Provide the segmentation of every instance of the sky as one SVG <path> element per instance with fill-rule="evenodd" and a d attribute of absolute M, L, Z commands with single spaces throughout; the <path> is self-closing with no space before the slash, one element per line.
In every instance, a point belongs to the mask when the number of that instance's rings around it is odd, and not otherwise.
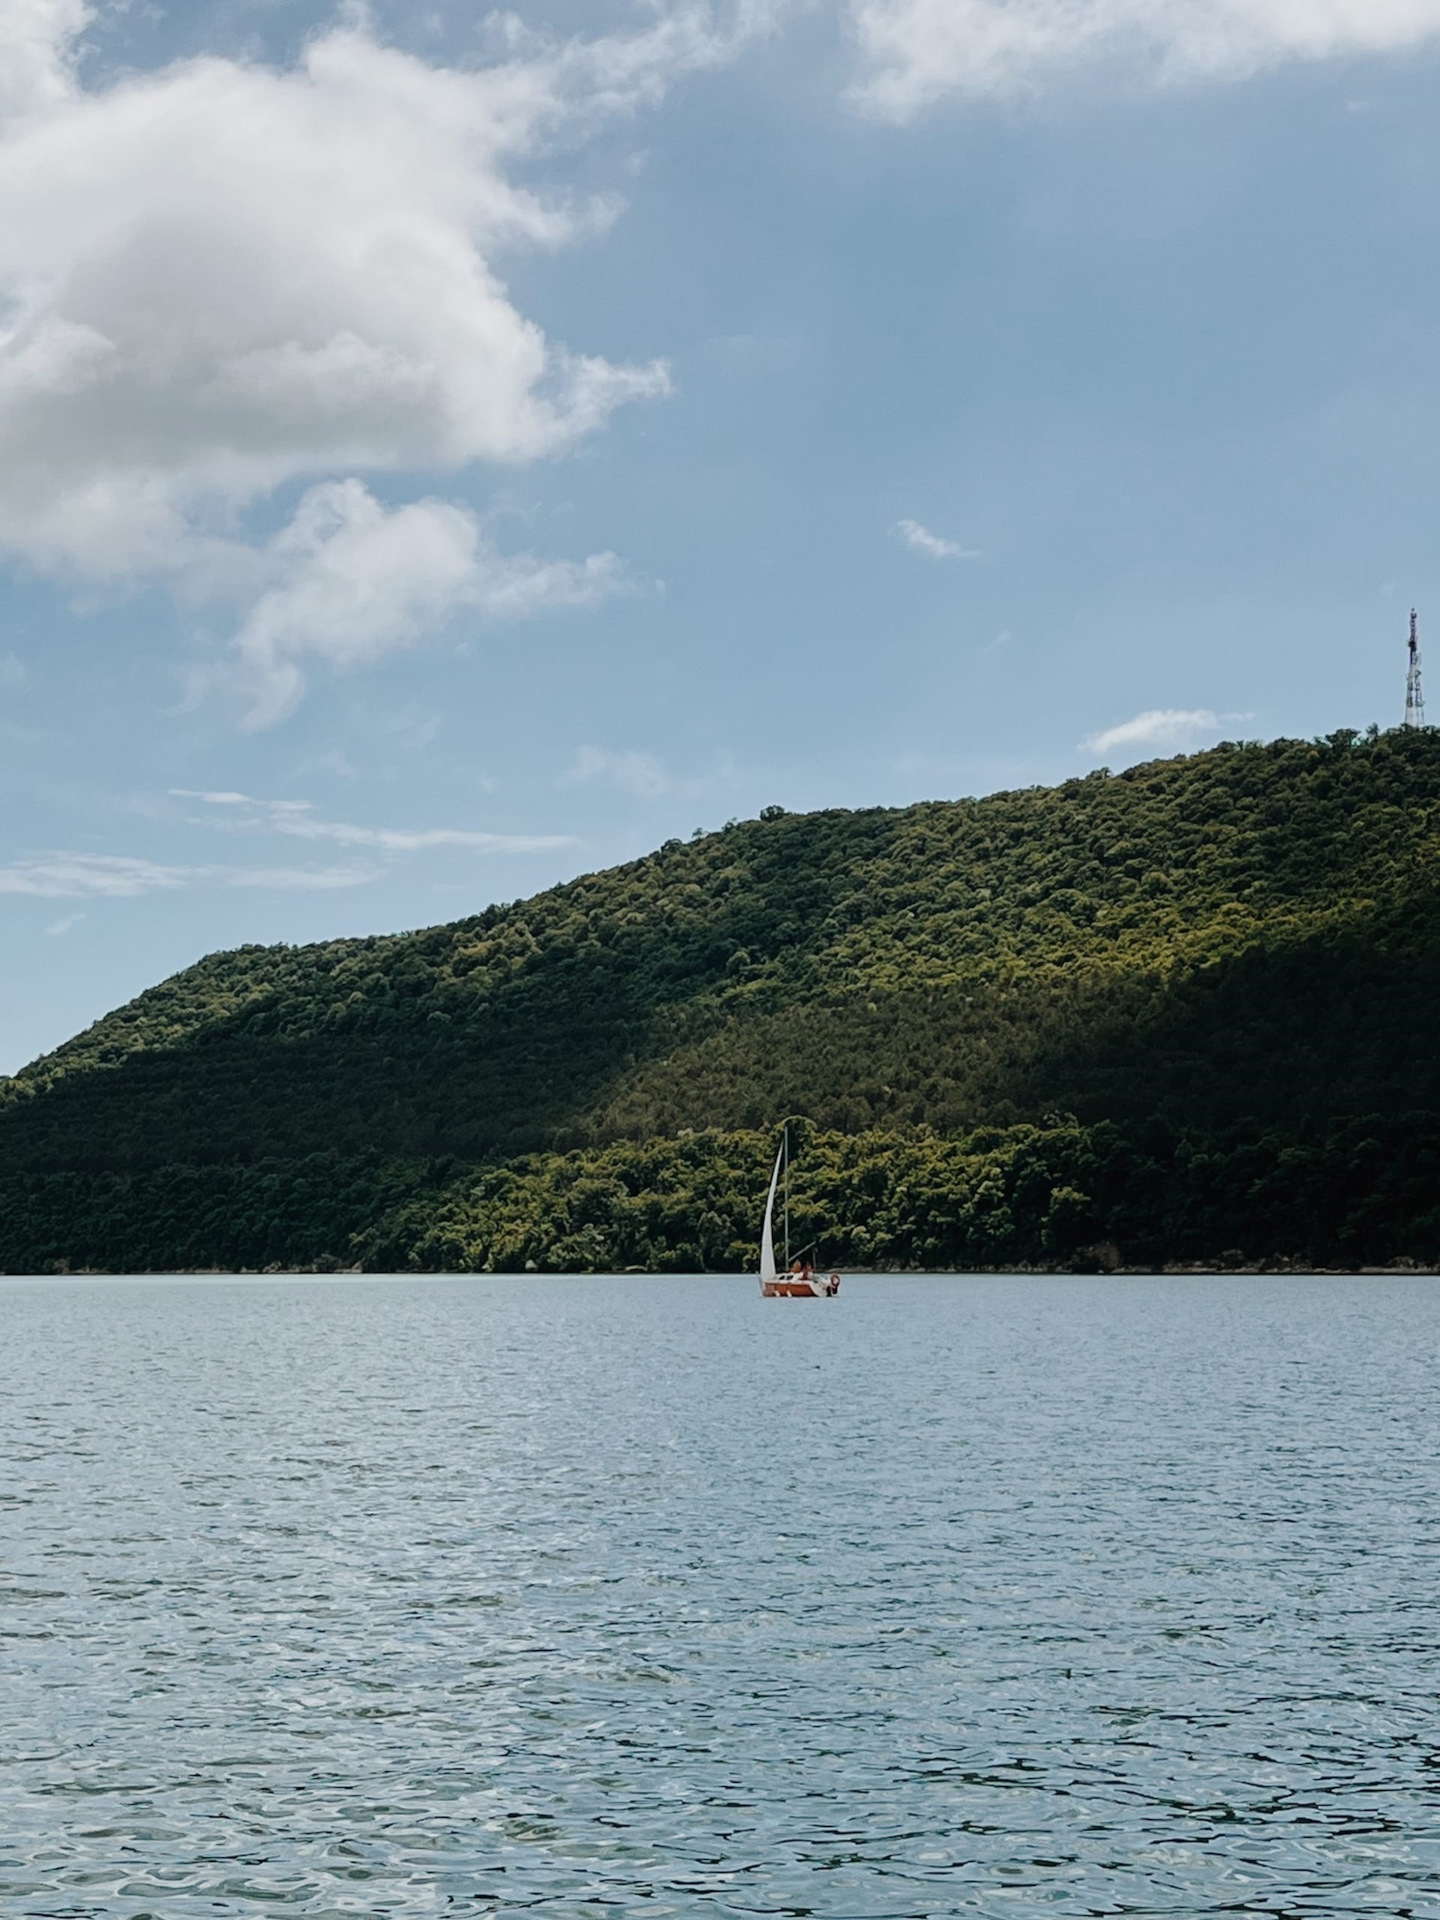
<path fill-rule="evenodd" d="M 0 1071 L 11 1071 L 207 951 L 434 925 L 761 809 L 888 805 L 1030 785 L 1233 738 L 1304 736 L 1401 719 L 1409 608 L 1440 623 L 1435 513 L 1440 466 L 1440 0 L 522 0 L 514 9 L 264 0 L 7 0 L 0 26 Z"/>

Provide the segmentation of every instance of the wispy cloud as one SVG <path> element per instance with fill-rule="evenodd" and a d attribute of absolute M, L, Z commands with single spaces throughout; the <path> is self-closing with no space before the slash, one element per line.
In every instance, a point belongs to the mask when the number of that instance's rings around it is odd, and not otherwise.
<path fill-rule="evenodd" d="M 126 856 L 84 855 L 59 851 L 27 857 L 0 868 L 0 894 L 18 894 L 52 898 L 77 897 L 122 897 L 184 886 L 194 870 Z"/>
<path fill-rule="evenodd" d="M 27 670 L 24 664 L 15 654 L 8 652 L 0 655 L 0 687 L 13 689 L 23 684 L 27 678 Z"/>
<path fill-rule="evenodd" d="M 240 791 L 172 789 L 172 797 L 197 802 L 203 810 L 188 822 L 235 833 L 272 833 L 369 853 L 373 858 L 320 866 L 223 863 L 162 863 L 139 856 L 49 851 L 20 858 L 0 867 L 0 894 L 53 898 L 124 898 L 159 892 L 208 887 L 289 892 L 327 891 L 371 884 L 383 878 L 398 857 L 440 848 L 454 848 L 482 854 L 518 854 L 551 850 L 575 844 L 572 836 L 502 834 L 459 828 L 410 829 L 368 826 L 318 818 L 309 802 L 301 800 L 259 800 Z M 62 934 L 84 915 L 70 915 L 51 923 L 46 932 Z"/>
<path fill-rule="evenodd" d="M 1208 709 L 1152 709 L 1140 713 L 1128 720 L 1089 736 L 1081 745 L 1089 751 L 1100 754 L 1118 751 L 1182 751 L 1219 732 L 1222 724 L 1220 716 Z M 1225 718 L 1242 718 L 1250 716 L 1233 715 Z"/>
<path fill-rule="evenodd" d="M 86 918 L 84 911 L 65 915 L 48 924 L 44 930 L 48 936 L 58 937 L 63 935 Z"/>
<path fill-rule="evenodd" d="M 308 891 L 365 885 L 379 878 L 383 869 L 373 867 L 283 868 L 255 869 L 229 866 L 169 865 L 130 856 L 89 855 L 58 851 L 30 856 L 0 867 L 0 893 L 45 898 L 122 898 L 202 886 Z M 81 915 L 47 927 L 47 932 L 62 932 Z"/>
<path fill-rule="evenodd" d="M 1005 96 L 1064 81 L 1084 68 L 1106 62 L 1158 84 L 1238 79 L 1283 63 L 1405 52 L 1440 38 L 1440 0 L 849 0 L 848 10 L 864 62 L 864 74 L 851 96 L 867 112 L 902 123 L 946 96 Z"/>
<path fill-rule="evenodd" d="M 293 837 L 399 854 L 449 847 L 496 854 L 546 851 L 573 844 L 573 837 L 562 835 L 518 835 L 459 828 L 410 829 L 369 826 L 317 818 L 311 802 L 300 800 L 261 800 L 240 792 L 172 789 L 172 797 L 196 801 L 212 811 L 192 818 L 190 823 L 235 832 L 269 831 Z"/>
<path fill-rule="evenodd" d="M 636 750 L 610 751 L 591 746 L 580 747 L 573 765 L 559 777 L 561 786 L 605 782 L 643 799 L 654 799 L 671 791 L 674 783 L 658 759 L 650 753 Z"/>
<path fill-rule="evenodd" d="M 976 559 L 980 557 L 978 550 L 967 549 L 947 538 L 937 534 L 914 519 L 904 518 L 896 523 L 891 531 L 909 548 L 934 560 L 957 559 Z"/>

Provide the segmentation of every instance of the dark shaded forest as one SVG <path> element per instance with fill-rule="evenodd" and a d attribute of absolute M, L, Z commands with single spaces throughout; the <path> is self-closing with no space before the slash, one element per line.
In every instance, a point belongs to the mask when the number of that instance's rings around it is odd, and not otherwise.
<path fill-rule="evenodd" d="M 1225 1261 L 1359 1264 L 1440 1257 L 1434 1218 L 1440 1067 L 1433 1002 L 1440 949 L 1440 732 L 1372 733 L 1236 746 L 1039 789 L 890 810 L 765 815 L 454 924 L 409 934 L 214 955 L 145 994 L 0 1086 L 0 1269 L 322 1266 L 526 1270 L 739 1268 L 751 1263 L 774 1128 L 787 1116 L 809 1137 L 795 1189 L 828 1261 L 864 1267 Z"/>

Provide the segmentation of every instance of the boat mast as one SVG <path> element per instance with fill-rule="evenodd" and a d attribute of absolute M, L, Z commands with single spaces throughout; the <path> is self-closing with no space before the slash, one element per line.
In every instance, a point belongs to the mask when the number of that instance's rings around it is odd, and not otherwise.
<path fill-rule="evenodd" d="M 784 1267 L 788 1271 L 791 1263 L 790 1248 L 788 1197 L 789 1167 L 788 1124 L 783 1131 L 784 1196 L 783 1200 L 784 1238 Z"/>

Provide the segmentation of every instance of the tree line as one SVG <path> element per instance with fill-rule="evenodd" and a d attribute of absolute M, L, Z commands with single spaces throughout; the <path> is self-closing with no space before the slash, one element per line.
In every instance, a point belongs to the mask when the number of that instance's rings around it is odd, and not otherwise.
<path fill-rule="evenodd" d="M 1083 1125 L 1070 1116 L 946 1137 L 925 1132 L 838 1134 L 792 1119 L 791 1244 L 821 1265 L 853 1270 L 1148 1269 L 1186 1263 L 1277 1268 L 1440 1263 L 1440 1115 L 1389 1115 L 1349 1121 L 1303 1139 L 1245 1128 L 1225 1136 L 1177 1134 L 1162 1123 Z M 769 1130 L 690 1132 L 675 1138 L 539 1153 L 488 1166 L 318 1154 L 246 1165 L 175 1165 L 133 1173 L 9 1175 L 0 1180 L 0 1241 L 4 1272 L 362 1269 L 386 1272 L 755 1272 L 760 1215 L 777 1139 Z"/>

